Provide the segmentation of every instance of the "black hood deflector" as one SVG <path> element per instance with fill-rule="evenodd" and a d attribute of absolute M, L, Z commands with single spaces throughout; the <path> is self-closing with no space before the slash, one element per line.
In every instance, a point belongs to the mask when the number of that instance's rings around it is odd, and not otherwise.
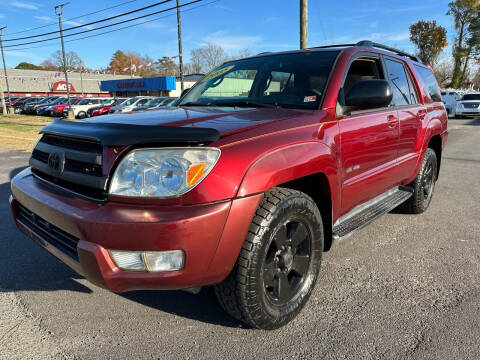
<path fill-rule="evenodd" d="M 181 127 L 123 124 L 110 122 L 92 123 L 80 121 L 76 122 L 56 119 L 51 123 L 40 130 L 40 134 L 48 134 L 73 137 L 98 141 L 105 146 L 120 146 L 161 143 L 178 144 L 200 144 L 214 142 L 220 138 L 220 134 L 218 130 L 209 128 Z"/>

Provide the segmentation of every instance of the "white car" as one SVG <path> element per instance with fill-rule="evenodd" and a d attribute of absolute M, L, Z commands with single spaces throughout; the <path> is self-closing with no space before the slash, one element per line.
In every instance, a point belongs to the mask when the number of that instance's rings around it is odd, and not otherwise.
<path fill-rule="evenodd" d="M 154 97 L 148 96 L 138 96 L 129 99 L 120 104 L 116 106 L 113 106 L 109 111 L 110 114 L 119 113 L 130 112 L 135 108 L 143 105 L 153 98 Z"/>
<path fill-rule="evenodd" d="M 442 98 L 443 101 L 447 110 L 447 112 L 449 116 L 455 116 L 456 111 L 457 101 L 459 101 L 461 97 L 457 92 L 453 91 L 446 90 L 441 92 Z"/>
<path fill-rule="evenodd" d="M 462 100 L 457 101 L 456 110 L 456 117 L 463 118 L 469 116 L 480 116 L 480 93 L 467 93 L 460 99 Z"/>
<path fill-rule="evenodd" d="M 71 106 L 72 111 L 73 111 L 75 118 L 84 119 L 87 115 L 87 111 L 92 107 L 93 107 L 97 106 L 103 103 L 110 98 L 99 97 L 97 98 L 86 98 L 81 100 L 75 105 Z M 67 116 L 67 110 L 69 109 L 65 109 L 64 112 L 64 116 Z"/>

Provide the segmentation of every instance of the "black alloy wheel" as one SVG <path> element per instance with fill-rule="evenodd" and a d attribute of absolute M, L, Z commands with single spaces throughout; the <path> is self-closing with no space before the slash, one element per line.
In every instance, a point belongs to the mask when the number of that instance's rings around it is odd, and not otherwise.
<path fill-rule="evenodd" d="M 263 266 L 263 280 L 266 297 L 275 305 L 281 305 L 287 303 L 296 296 L 304 281 L 309 268 L 311 257 L 311 244 L 312 238 L 305 224 L 300 221 L 293 219 L 289 219 L 278 229 L 273 239 L 267 252 Z"/>

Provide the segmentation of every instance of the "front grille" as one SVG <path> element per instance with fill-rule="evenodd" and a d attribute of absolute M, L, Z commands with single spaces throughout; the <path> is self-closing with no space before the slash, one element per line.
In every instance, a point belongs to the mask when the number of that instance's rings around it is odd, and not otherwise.
<path fill-rule="evenodd" d="M 78 262 L 77 246 L 79 239 L 69 234 L 43 219 L 26 208 L 22 205 L 18 203 L 17 219 L 26 227 L 37 234 L 44 240 L 74 260 Z"/>
<path fill-rule="evenodd" d="M 89 140 L 49 134 L 44 134 L 33 151 L 30 160 L 30 164 L 32 171 L 36 176 L 69 190 L 85 196 L 99 200 L 104 200 L 106 186 L 107 176 L 103 174 L 103 146 L 98 142 Z"/>
<path fill-rule="evenodd" d="M 475 109 L 479 107 L 480 105 L 480 104 L 464 103 L 464 107 L 467 108 L 474 109 L 475 107 Z"/>

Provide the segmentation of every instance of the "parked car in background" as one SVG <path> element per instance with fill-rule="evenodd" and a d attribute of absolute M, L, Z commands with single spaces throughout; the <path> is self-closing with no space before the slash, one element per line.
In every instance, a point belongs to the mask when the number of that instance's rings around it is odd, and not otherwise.
<path fill-rule="evenodd" d="M 56 100 L 60 96 L 50 96 L 48 97 L 44 97 L 37 101 L 28 103 L 24 107 L 24 113 L 29 114 L 35 114 L 38 106 L 42 106 L 50 103 Z"/>
<path fill-rule="evenodd" d="M 131 112 L 135 107 L 142 106 L 149 101 L 153 97 L 141 96 L 136 96 L 138 97 L 134 97 L 127 100 L 121 104 L 116 106 L 113 106 L 109 111 L 110 114 L 118 113 Z"/>
<path fill-rule="evenodd" d="M 448 115 L 454 117 L 458 100 L 460 100 L 461 96 L 455 91 L 447 90 L 445 90 L 441 92 L 442 98 L 443 101 L 447 110 Z"/>
<path fill-rule="evenodd" d="M 33 102 L 37 98 L 33 97 L 25 97 L 21 99 L 17 100 L 13 106 L 14 112 L 16 114 L 21 114 L 23 111 L 23 106 L 29 102 Z"/>
<path fill-rule="evenodd" d="M 147 101 L 147 102 L 140 106 L 138 106 L 132 109 L 132 111 L 140 111 L 159 106 L 168 99 L 170 99 L 167 97 L 155 97 L 151 99 Z"/>
<path fill-rule="evenodd" d="M 62 103 L 51 107 L 50 111 L 49 116 L 63 116 L 64 109 L 65 110 L 67 110 L 68 104 L 68 98 L 67 100 L 62 102 Z M 84 99 L 84 97 L 71 97 L 70 100 L 70 105 L 72 106 L 77 104 L 80 100 Z"/>
<path fill-rule="evenodd" d="M 410 214 L 424 213 L 431 203 L 448 135 L 448 120 L 435 76 L 430 68 L 413 55 L 369 41 L 362 41 L 355 45 L 338 45 L 276 53 L 265 53 L 224 63 L 199 81 L 176 105 L 174 109 L 91 118 L 81 122 L 55 121 L 43 128 L 27 167 L 12 179 L 10 205 L 18 229 L 92 283 L 114 291 L 184 289 L 197 293 L 202 286 L 214 286 L 220 305 L 234 318 L 256 328 L 273 329 L 283 326 L 296 317 L 307 302 L 318 280 L 317 289 L 334 276 L 319 274 L 323 254 L 334 243 L 347 238 L 382 215 L 396 208 Z M 404 228 L 400 234 L 392 234 L 392 240 L 403 246 L 396 236 L 421 236 L 421 231 Z M 60 299 L 56 298 L 47 306 L 55 306 Z M 411 216 L 401 220 L 417 223 Z M 436 212 L 430 215 L 434 227 Z"/>
<path fill-rule="evenodd" d="M 172 107 L 174 107 L 179 98 L 177 97 L 172 97 L 174 98 L 169 98 L 163 102 L 159 108 Z"/>
<path fill-rule="evenodd" d="M 461 118 L 475 116 L 480 116 L 480 93 L 468 93 L 463 95 L 463 97 L 457 102 L 456 107 L 456 117 Z"/>
<path fill-rule="evenodd" d="M 76 104 L 77 105 L 71 106 L 71 108 L 76 119 L 77 118 L 82 119 L 87 117 L 87 113 L 88 109 L 89 109 L 105 102 L 106 98 L 85 98 L 81 100 Z M 67 116 L 67 109 L 64 109 L 64 116 Z"/>
<path fill-rule="evenodd" d="M 6 108 L 9 109 L 7 108 L 12 107 L 21 99 L 23 99 L 23 97 L 16 96 L 12 96 L 9 98 L 5 93 L 5 99 L 4 97 Z M 4 111 L 3 110 L 3 108 L 0 102 L 0 112 Z"/>
<path fill-rule="evenodd" d="M 60 97 L 49 103 L 37 106 L 36 110 L 35 111 L 36 115 L 45 116 L 51 115 L 50 114 L 50 110 L 56 105 L 62 104 L 67 102 L 67 97 Z"/>
<path fill-rule="evenodd" d="M 87 111 L 87 115 L 88 117 L 97 116 L 105 114 L 108 114 L 108 111 L 112 108 L 110 107 L 115 106 L 121 104 L 129 98 L 113 98 L 115 99 L 110 99 L 106 101 L 99 106 L 98 106 L 91 108 Z"/>

